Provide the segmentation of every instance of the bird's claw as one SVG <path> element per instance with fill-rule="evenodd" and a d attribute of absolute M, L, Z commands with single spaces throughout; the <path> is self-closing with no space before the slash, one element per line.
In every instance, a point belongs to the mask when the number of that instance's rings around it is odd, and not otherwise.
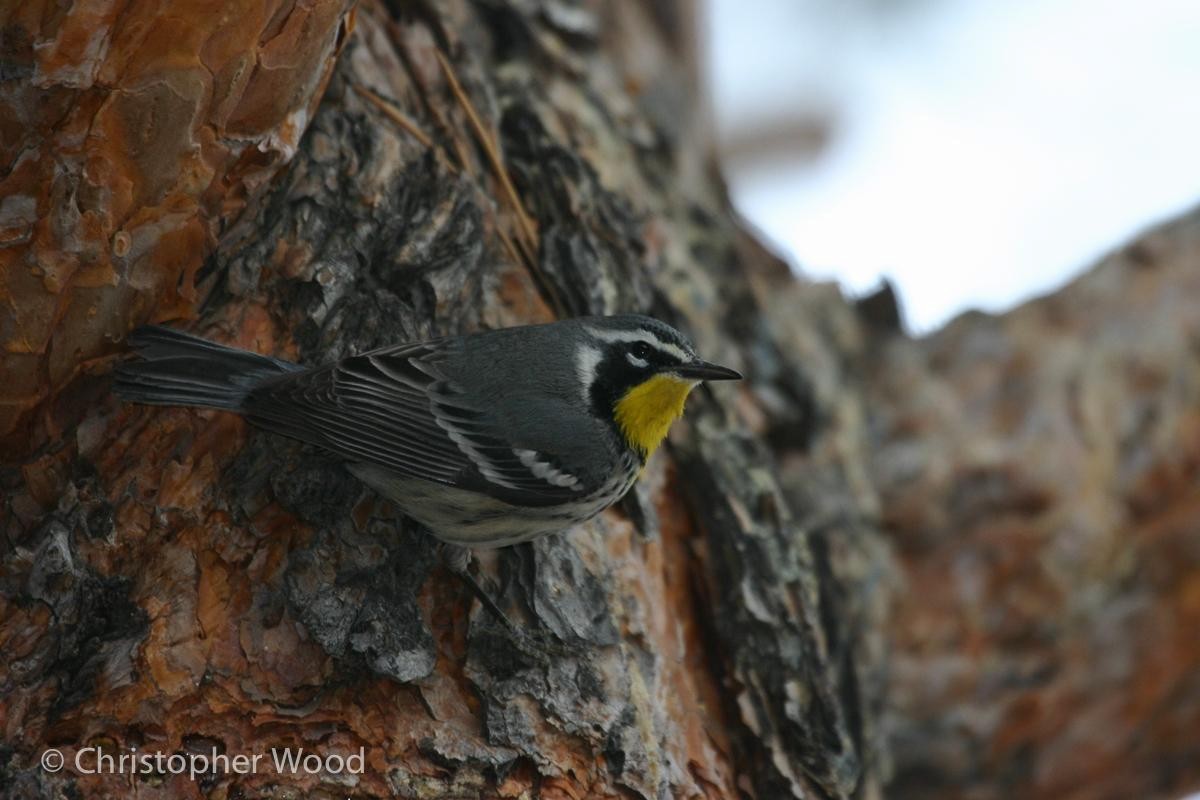
<path fill-rule="evenodd" d="M 515 623 L 499 606 L 493 598 L 480 584 L 470 570 L 471 554 L 468 549 L 451 545 L 445 545 L 442 553 L 444 564 L 464 581 L 483 607 L 507 634 L 507 639 L 514 649 L 533 661 L 543 664 L 559 659 L 578 655 L 578 648 L 569 645 L 546 631 L 531 631 Z"/>

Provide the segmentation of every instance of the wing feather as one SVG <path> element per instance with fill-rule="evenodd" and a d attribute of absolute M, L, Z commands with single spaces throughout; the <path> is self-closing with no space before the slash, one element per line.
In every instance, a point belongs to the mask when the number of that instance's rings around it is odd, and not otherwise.
<path fill-rule="evenodd" d="M 347 459 L 375 464 L 404 475 L 485 493 L 519 505 L 554 505 L 580 496 L 585 488 L 581 481 L 563 471 L 553 459 L 510 440 L 488 410 L 488 398 L 475 398 L 447 379 L 437 365 L 455 354 L 456 340 L 448 339 L 373 351 L 318 368 L 284 375 L 256 387 L 246 401 L 246 415 L 261 427 L 318 445 Z"/>

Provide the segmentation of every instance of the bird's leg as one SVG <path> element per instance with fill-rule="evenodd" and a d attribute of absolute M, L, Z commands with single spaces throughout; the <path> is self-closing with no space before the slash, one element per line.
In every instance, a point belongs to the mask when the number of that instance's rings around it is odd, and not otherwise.
<path fill-rule="evenodd" d="M 540 661 L 547 661 L 549 656 L 554 655 L 560 656 L 569 655 L 573 652 L 561 643 L 549 641 L 541 637 L 535 637 L 512 621 L 483 587 L 470 571 L 473 555 L 469 548 L 442 542 L 441 553 L 444 565 L 467 585 L 486 610 L 506 629 L 515 646 L 525 654 L 536 658 Z"/>
<path fill-rule="evenodd" d="M 490 613 L 512 633 L 518 630 L 516 625 L 483 588 L 470 571 L 470 566 L 474 556 L 468 548 L 447 543 L 441 543 L 441 552 L 443 561 L 449 570 L 463 580 L 484 607 Z"/>

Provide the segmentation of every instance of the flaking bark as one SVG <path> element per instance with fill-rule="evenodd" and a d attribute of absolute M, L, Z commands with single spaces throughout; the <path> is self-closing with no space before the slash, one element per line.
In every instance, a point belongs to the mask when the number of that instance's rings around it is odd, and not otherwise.
<path fill-rule="evenodd" d="M 211 93 L 122 96 L 136 119 L 156 160 L 110 168 L 135 189 L 133 205 L 114 211 L 112 196 L 89 197 L 105 276 L 88 294 L 26 279 L 46 251 L 68 250 L 79 229 L 69 192 L 37 200 L 38 217 L 5 253 L 9 296 L 16 303 L 95 304 L 105 323 L 79 341 L 53 327 L 23 354 L 11 346 L 28 321 L 12 318 L 8 362 L 30 379 L 11 390 L 3 591 L 5 788 L 27 796 L 122 793 L 127 776 L 43 772 L 36 759 L 49 746 L 230 753 L 296 745 L 320 753 L 367 752 L 364 775 L 145 776 L 138 791 L 166 796 L 256 796 L 295 787 L 310 796 L 847 797 L 876 794 L 882 774 L 874 719 L 880 696 L 876 617 L 845 624 L 846 598 L 868 596 L 823 543 L 851 521 L 863 539 L 875 536 L 846 488 L 821 530 L 778 482 L 769 437 L 779 431 L 814 442 L 836 435 L 852 453 L 859 441 L 827 427 L 772 326 L 754 321 L 762 306 L 747 275 L 778 266 L 743 243 L 709 164 L 682 6 L 625 2 L 590 9 L 551 2 L 361 5 L 352 20 L 345 5 L 289 6 L 240 18 L 261 43 L 306 13 L 309 62 L 284 59 L 284 48 L 257 53 L 251 77 L 285 61 L 295 78 L 285 89 L 243 82 L 213 61 L 214 49 L 231 54 L 229 23 L 195 12 L 169 60 L 127 63 L 146 46 L 124 36 L 136 11 L 111 9 L 99 64 L 82 64 L 92 51 L 73 51 L 90 78 L 66 78 L 46 64 L 44 41 L 62 42 L 82 11 L 10 19 L 4 41 L 14 42 L 4 99 L 44 134 L 5 150 L 11 164 L 30 157 L 45 174 L 62 154 L 62 119 L 33 112 L 39 86 L 75 115 L 101 114 L 86 103 L 112 83 L 178 87 L 180 63 L 205 66 L 194 75 Z M 688 329 L 704 353 L 749 372 L 745 388 L 705 390 L 627 503 L 574 533 L 487 555 L 482 566 L 511 617 L 575 654 L 540 660 L 517 648 L 438 561 L 432 540 L 321 452 L 250 430 L 231 414 L 119 406 L 107 391 L 107 373 L 125 332 L 141 321 L 169 321 L 223 341 L 311 364 L 388 343 L 570 315 L 648 312 Z M 138 216 L 195 232 L 183 247 L 149 246 Z M 97 144 L 86 139 L 83 153 L 65 166 L 69 182 L 90 187 Z M 237 120 L 260 119 L 254 139 Z M 253 115 L 284 103 L 293 113 Z"/>
<path fill-rule="evenodd" d="M 10 3 L 0 29 L 0 492 L 0 796 L 9 797 L 877 797 L 913 797 L 1177 798 L 1199 787 L 1200 663 L 1197 515 L 1200 214 L 1149 233 L 1061 291 L 1000 317 L 972 313 L 924 340 L 905 337 L 890 290 L 849 305 L 835 287 L 802 282 L 737 226 L 713 168 L 697 95 L 690 4 L 628 1 L 582 7 L 549 0 L 424 3 L 173 3 L 169 14 L 153 3 Z M 704 354 L 748 375 L 743 385 L 702 389 L 628 501 L 572 534 L 484 555 L 482 569 L 508 613 L 531 632 L 574 653 L 542 660 L 515 646 L 441 564 L 430 539 L 321 452 L 250 430 L 232 414 L 118 405 L 107 377 L 128 330 L 158 320 L 262 352 L 311 363 L 390 342 L 618 309 L 652 313 L 689 331 Z M 275 746 L 367 756 L 364 774 L 90 775 L 42 770 L 41 752 L 94 747 L 123 752 L 260 754 Z"/>

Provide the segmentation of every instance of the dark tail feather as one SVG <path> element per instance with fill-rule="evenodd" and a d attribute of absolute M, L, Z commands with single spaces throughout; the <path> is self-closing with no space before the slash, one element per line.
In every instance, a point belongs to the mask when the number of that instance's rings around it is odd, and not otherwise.
<path fill-rule="evenodd" d="M 127 340 L 141 358 L 120 364 L 115 370 L 114 391 L 122 399 L 143 404 L 194 406 L 240 411 L 248 391 L 267 380 L 302 369 L 298 365 L 247 351 L 222 345 L 161 326 L 143 326 L 132 332 Z"/>

